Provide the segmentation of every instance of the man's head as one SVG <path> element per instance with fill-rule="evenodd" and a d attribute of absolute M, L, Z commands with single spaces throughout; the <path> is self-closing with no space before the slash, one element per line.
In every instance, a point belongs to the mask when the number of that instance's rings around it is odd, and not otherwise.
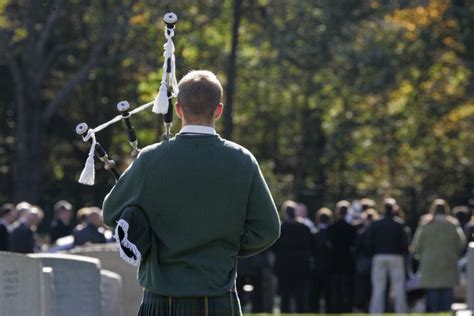
<path fill-rule="evenodd" d="M 331 210 L 328 208 L 324 207 L 317 210 L 316 215 L 316 222 L 319 224 L 329 224 L 333 216 L 333 214 Z"/>
<path fill-rule="evenodd" d="M 55 217 L 62 222 L 68 225 L 72 218 L 72 206 L 69 202 L 64 200 L 61 200 L 54 204 Z"/>
<path fill-rule="evenodd" d="M 33 206 L 29 203 L 25 201 L 21 202 L 16 205 L 16 220 L 18 220 L 24 216 Z"/>
<path fill-rule="evenodd" d="M 215 120 L 221 116 L 223 108 L 222 100 L 223 90 L 221 85 L 214 73 L 204 70 L 197 70 L 190 72 L 181 79 L 178 85 L 179 91 L 177 97 L 176 110 L 177 116 L 183 120 L 183 125 L 195 124 L 196 125 L 213 125 Z"/>
<path fill-rule="evenodd" d="M 38 206 L 32 206 L 32 208 L 25 213 L 24 216 L 24 221 L 26 225 L 34 230 L 39 225 L 42 220 L 44 216 L 44 213 L 42 209 Z"/>
<path fill-rule="evenodd" d="M 293 221 L 295 220 L 297 216 L 297 212 L 298 204 L 295 202 L 291 200 L 290 200 L 283 202 L 281 209 L 282 216 L 287 220 L 289 221 Z"/>
<path fill-rule="evenodd" d="M 101 227 L 103 224 L 102 217 L 101 215 L 102 211 L 100 208 L 96 207 L 90 207 L 89 210 L 87 217 L 87 223 L 90 224 L 91 224 L 97 227 Z"/>
<path fill-rule="evenodd" d="M 15 212 L 15 205 L 8 203 L 2 205 L 0 213 L 0 217 L 9 225 L 13 223 L 16 219 Z"/>
<path fill-rule="evenodd" d="M 362 215 L 362 218 L 366 224 L 369 224 L 378 219 L 379 215 L 377 211 L 375 209 L 371 208 L 370 208 L 366 210 L 365 211 Z"/>
<path fill-rule="evenodd" d="M 363 212 L 369 209 L 375 209 L 376 205 L 375 201 L 371 199 L 367 198 L 364 198 L 360 200 L 361 208 L 362 212 Z"/>
<path fill-rule="evenodd" d="M 342 200 L 338 202 L 337 203 L 335 209 L 335 214 L 338 219 L 344 219 L 347 215 L 351 204 L 347 201 L 346 200 Z"/>
<path fill-rule="evenodd" d="M 448 204 L 446 200 L 442 199 L 435 199 L 432 203 L 430 209 L 430 214 L 434 216 L 435 215 L 450 215 L 450 209 Z"/>
<path fill-rule="evenodd" d="M 392 216 L 396 214 L 397 210 L 397 203 L 395 199 L 389 197 L 384 199 L 384 205 L 385 215 L 390 216 Z"/>

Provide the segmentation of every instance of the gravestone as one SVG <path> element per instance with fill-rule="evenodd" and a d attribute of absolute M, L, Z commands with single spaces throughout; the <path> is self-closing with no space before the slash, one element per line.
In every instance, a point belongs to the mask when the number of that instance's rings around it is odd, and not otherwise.
<path fill-rule="evenodd" d="M 470 310 L 474 312 L 474 242 L 470 242 L 468 246 L 468 250 L 467 254 L 468 258 L 467 277 L 467 302 Z"/>
<path fill-rule="evenodd" d="M 46 302 L 41 290 L 44 283 L 41 261 L 24 255 L 6 252 L 0 252 L 0 315 L 20 315 L 43 316 L 47 316 L 51 315 L 50 310 L 50 306 L 46 306 Z"/>
<path fill-rule="evenodd" d="M 122 292 L 122 281 L 120 276 L 116 273 L 109 271 L 105 270 L 101 270 L 101 300 L 102 316 L 123 316 L 123 309 L 121 304 Z"/>
<path fill-rule="evenodd" d="M 55 294 L 54 299 L 55 302 L 54 315 L 83 316 L 101 316 L 101 301 L 100 284 L 101 280 L 100 271 L 100 262 L 98 259 L 64 254 L 52 254 L 47 253 L 43 254 L 31 254 L 30 257 L 40 259 L 43 265 L 53 269 Z"/>
<path fill-rule="evenodd" d="M 127 263 L 122 259 L 120 257 L 118 248 L 115 243 L 107 243 L 109 244 L 92 245 L 77 247 L 69 251 L 70 254 L 80 255 L 97 258 L 101 261 L 101 266 L 102 268 L 119 274 L 122 278 L 123 288 L 121 302 L 124 315 L 136 315 L 139 309 L 143 293 L 143 289 L 139 284 L 137 280 L 137 268 Z"/>

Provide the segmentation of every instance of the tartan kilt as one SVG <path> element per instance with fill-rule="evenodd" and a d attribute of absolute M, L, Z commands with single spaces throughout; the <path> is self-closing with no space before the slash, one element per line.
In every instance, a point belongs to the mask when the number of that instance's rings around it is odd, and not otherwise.
<path fill-rule="evenodd" d="M 215 297 L 174 297 L 162 296 L 145 290 L 139 311 L 137 316 L 242 316 L 240 304 L 238 297 L 237 292 L 233 291 L 221 296 Z"/>

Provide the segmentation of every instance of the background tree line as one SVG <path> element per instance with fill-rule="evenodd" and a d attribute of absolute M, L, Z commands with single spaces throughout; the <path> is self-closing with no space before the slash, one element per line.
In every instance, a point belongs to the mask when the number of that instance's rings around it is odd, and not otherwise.
<path fill-rule="evenodd" d="M 59 198 L 70 199 L 76 206 L 99 204 L 114 181 L 102 168 L 98 169 L 94 189 L 76 183 L 89 149 L 74 132 L 75 125 L 83 120 L 93 127 L 116 115 L 115 104 L 126 99 L 134 106 L 153 100 L 159 86 L 164 38 L 162 16 L 169 9 L 179 15 L 175 38 L 178 76 L 192 69 L 209 69 L 217 73 L 225 87 L 226 115 L 217 128 L 223 135 L 249 148 L 258 158 L 278 203 L 290 197 L 306 202 L 311 210 L 324 205 L 332 206 L 339 199 L 391 195 L 398 198 L 412 221 L 425 209 L 428 201 L 437 195 L 445 197 L 455 204 L 465 204 L 474 199 L 474 72 L 474 3 L 466 0 L 318 0 L 288 1 L 282 0 L 160 1 L 0 0 L 0 115 L 3 119 L 0 128 L 0 199 L 4 201 L 27 200 L 49 206 Z M 100 140 L 123 170 L 131 162 L 124 126 L 118 125 L 99 134 Z M 132 118 L 142 146 L 158 141 L 162 131 L 161 117 L 144 112 Z M 174 130 L 179 131 L 179 122 L 175 122 Z"/>

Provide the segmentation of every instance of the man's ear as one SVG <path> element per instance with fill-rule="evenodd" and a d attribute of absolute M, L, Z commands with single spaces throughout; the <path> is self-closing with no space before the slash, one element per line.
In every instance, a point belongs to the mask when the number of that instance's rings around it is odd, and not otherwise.
<path fill-rule="evenodd" d="M 183 110 L 181 104 L 178 102 L 176 102 L 175 105 L 175 109 L 176 115 L 179 117 L 177 118 L 183 119 Z"/>
<path fill-rule="evenodd" d="M 216 120 L 220 118 L 223 112 L 224 105 L 221 103 L 219 103 L 216 108 L 214 112 L 214 119 L 216 119 Z"/>

